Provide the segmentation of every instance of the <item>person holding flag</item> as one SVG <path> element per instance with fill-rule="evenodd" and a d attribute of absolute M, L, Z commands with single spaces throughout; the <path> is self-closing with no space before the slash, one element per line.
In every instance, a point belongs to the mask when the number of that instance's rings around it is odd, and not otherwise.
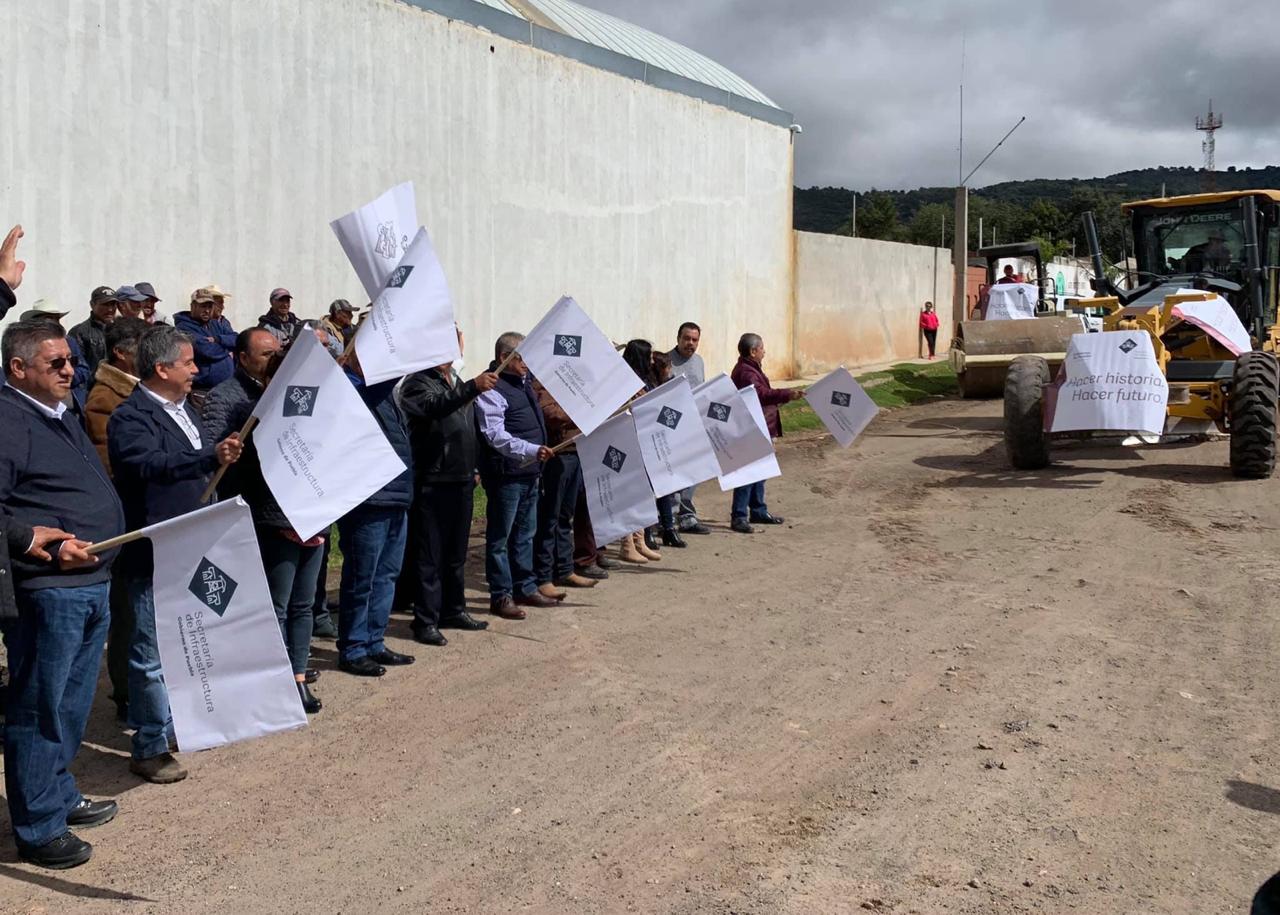
<path fill-rule="evenodd" d="M 738 343 L 739 357 L 730 377 L 738 389 L 750 386 L 755 388 L 762 406 L 770 436 L 774 438 L 783 436 L 779 406 L 802 397 L 805 393 L 803 388 L 774 389 L 762 368 L 765 352 L 764 342 L 758 334 L 744 333 Z M 752 523 L 765 524 L 782 524 L 784 519 L 769 513 L 765 498 L 765 483 L 761 481 L 749 485 L 734 488 L 731 512 L 731 530 L 740 533 L 753 533 Z"/>

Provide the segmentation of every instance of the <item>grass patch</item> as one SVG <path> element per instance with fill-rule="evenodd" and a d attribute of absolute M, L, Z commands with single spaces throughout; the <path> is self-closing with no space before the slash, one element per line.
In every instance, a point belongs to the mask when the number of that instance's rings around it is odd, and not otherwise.
<path fill-rule="evenodd" d="M 930 364 L 902 363 L 888 369 L 857 376 L 858 381 L 877 405 L 883 408 L 895 408 L 911 405 L 931 398 L 956 394 L 958 390 L 955 374 L 947 362 L 937 362 Z M 780 408 L 785 430 L 794 431 L 825 428 L 822 422 L 805 401 L 799 400 L 784 405 Z"/>

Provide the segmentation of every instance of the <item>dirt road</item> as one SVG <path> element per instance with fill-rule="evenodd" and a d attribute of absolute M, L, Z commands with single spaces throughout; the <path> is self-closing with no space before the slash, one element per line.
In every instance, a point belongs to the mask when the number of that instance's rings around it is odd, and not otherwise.
<path fill-rule="evenodd" d="M 413 646 L 419 663 L 370 683 L 327 670 L 316 688 L 326 707 L 306 731 L 187 757 L 193 777 L 173 787 L 141 785 L 126 772 L 127 739 L 113 728 L 104 689 L 78 770 L 85 793 L 118 797 L 119 819 L 90 833 L 95 860 L 78 870 L 53 875 L 16 864 L 10 844 L 0 854 L 0 911 L 44 912 L 893 913 L 1238 913 L 1280 862 L 1273 833 L 1280 823 L 1275 592 L 1280 584 L 1280 483 L 1230 480 L 1224 443 L 1144 452 L 1074 448 L 1041 474 L 1004 472 L 996 405 L 947 402 L 892 413 L 847 453 L 817 435 L 784 446 L 784 479 L 769 483 L 770 504 L 789 524 L 748 537 L 718 532 L 524 623 L 496 623 L 490 633 L 459 634 L 445 650 Z M 728 500 L 702 487 L 703 510 L 723 529 Z M 332 668 L 331 642 L 318 661 Z"/>

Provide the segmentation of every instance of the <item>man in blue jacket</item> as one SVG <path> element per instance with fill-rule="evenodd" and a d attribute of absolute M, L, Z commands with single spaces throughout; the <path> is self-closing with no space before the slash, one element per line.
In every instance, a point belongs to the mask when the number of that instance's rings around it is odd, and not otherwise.
<path fill-rule="evenodd" d="M 174 327 L 188 336 L 191 340 L 199 373 L 192 388 L 192 399 L 197 410 L 202 412 L 204 400 L 209 390 L 233 375 L 235 365 L 233 355 L 237 336 L 229 322 L 218 314 L 229 296 L 215 285 L 198 288 L 192 293 L 189 311 L 174 316 Z"/>
<path fill-rule="evenodd" d="M 92 802 L 81 795 L 68 769 L 78 750 L 92 703 L 109 620 L 108 585 L 115 550 L 90 557 L 84 547 L 124 532 L 122 507 L 83 427 L 69 415 L 66 403 L 75 374 L 64 330 L 54 322 L 17 321 L 4 330 L 0 345 L 6 383 L 0 396 L 0 504 L 15 523 L 28 527 L 57 527 L 80 537 L 47 547 L 48 559 L 39 551 L 10 556 L 17 616 L 1 620 L 11 673 L 4 731 L 5 788 L 20 858 L 48 868 L 73 868 L 89 860 L 93 848 L 69 830 L 107 823 L 118 811 L 114 801 Z"/>
<path fill-rule="evenodd" d="M 379 677 L 385 674 L 385 666 L 412 664 L 415 657 L 388 649 L 384 640 L 405 551 L 408 528 L 408 513 L 413 497 L 412 456 L 408 432 L 394 396 L 395 379 L 366 386 L 354 353 L 350 355 L 344 370 L 407 469 L 337 522 L 343 559 L 337 641 L 340 669 L 356 676 Z"/>
<path fill-rule="evenodd" d="M 220 465 L 232 463 L 240 457 L 241 444 L 235 431 L 217 444 L 203 440 L 199 417 L 187 399 L 197 372 L 193 345 L 187 334 L 166 325 L 153 325 L 138 341 L 135 361 L 140 381 L 128 398 L 115 409 L 108 423 L 108 449 L 114 482 L 124 505 L 128 529 L 138 529 L 196 510 L 211 473 Z M 130 771 L 149 782 L 170 783 L 186 778 L 187 772 L 171 754 L 172 722 L 157 647 L 151 541 L 144 539 L 125 545 L 116 572 L 125 578 L 127 595 L 136 617 L 129 655 L 129 722 L 134 729 Z"/>

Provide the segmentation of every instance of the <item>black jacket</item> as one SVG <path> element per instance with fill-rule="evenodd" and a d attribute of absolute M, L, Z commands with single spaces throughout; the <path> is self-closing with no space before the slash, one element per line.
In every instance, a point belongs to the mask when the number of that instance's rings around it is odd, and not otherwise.
<path fill-rule="evenodd" d="M 394 450 L 406 466 L 406 470 L 385 485 L 366 499 L 362 506 L 387 509 L 401 508 L 406 510 L 411 506 L 413 498 L 413 461 L 409 437 L 403 416 L 395 401 L 395 380 L 388 380 L 370 386 L 365 384 L 362 379 L 347 369 L 346 373 Z"/>
<path fill-rule="evenodd" d="M 135 530 L 191 512 L 200 507 L 200 497 L 218 463 L 215 451 L 216 442 L 203 434 L 200 449 L 193 448 L 185 433 L 140 384 L 113 412 L 108 422 L 108 449 L 114 483 L 124 506 L 127 528 Z M 152 571 L 152 550 L 150 540 L 144 539 L 124 546 L 119 563 L 121 572 L 133 576 L 149 576 Z M 200 417 L 189 402 L 184 407 L 195 428 L 200 429 Z"/>
<path fill-rule="evenodd" d="M 477 470 L 477 436 L 473 414 L 475 400 L 479 393 L 473 381 L 461 382 L 455 374 L 451 376 L 452 383 L 448 383 L 437 369 L 433 368 L 412 374 L 406 378 L 400 392 L 400 406 L 408 419 L 415 481 L 419 485 L 470 482 Z"/>
<path fill-rule="evenodd" d="M 0 390 L 0 501 L 13 523 L 29 528 L 38 525 L 60 528 L 83 540 L 95 543 L 124 533 L 124 512 L 111 481 L 83 427 L 71 416 L 59 421 L 46 416 L 20 393 L 7 386 Z M 98 565 L 82 569 L 62 570 L 55 565 L 9 550 L 13 587 L 18 590 L 92 585 L 107 581 L 118 549 L 100 553 Z"/>
<path fill-rule="evenodd" d="M 69 337 L 74 337 L 80 348 L 87 369 L 87 387 L 92 387 L 93 379 L 98 363 L 107 357 L 105 333 L 106 325 L 99 324 L 92 316 L 84 321 L 74 326 L 67 332 Z"/>
<path fill-rule="evenodd" d="M 30 526 L 15 521 L 0 507 L 0 620 L 16 618 L 18 614 L 10 566 L 10 555 L 20 556 L 24 555 L 32 541 L 34 532 Z M 0 286 L 5 285 L 0 280 Z"/>
<path fill-rule="evenodd" d="M 0 279 L 0 319 L 3 319 L 7 313 L 16 303 L 16 295 L 4 280 Z"/>

